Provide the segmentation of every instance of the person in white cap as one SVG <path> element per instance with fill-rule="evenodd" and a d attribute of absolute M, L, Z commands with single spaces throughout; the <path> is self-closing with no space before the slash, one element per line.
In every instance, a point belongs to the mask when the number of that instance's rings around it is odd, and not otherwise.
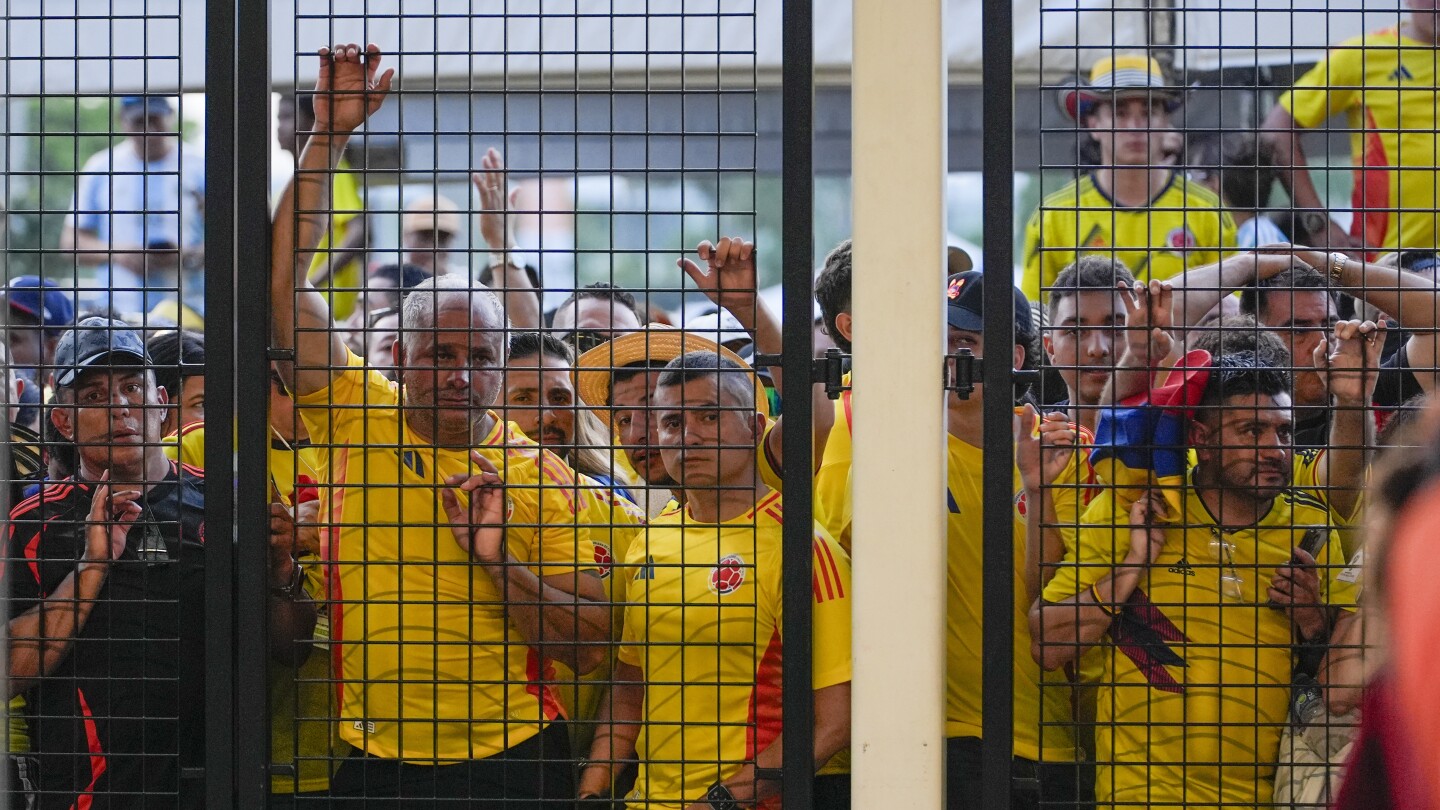
<path fill-rule="evenodd" d="M 1088 84 L 1070 88 L 1061 93 L 1063 111 L 1085 129 L 1098 148 L 1099 163 L 1063 188 L 1046 195 L 1026 228 L 1022 289 L 1030 300 L 1044 306 L 1048 289 L 1062 270 L 1083 254 L 1101 254 L 1124 262 L 1139 281 L 1165 280 L 1191 267 L 1214 263 L 1235 247 L 1235 226 L 1214 192 L 1189 180 L 1165 158 L 1164 135 L 1172 129 L 1171 115 L 1183 99 L 1182 89 L 1169 84 L 1157 61 L 1142 54 L 1124 54 L 1102 59 L 1093 66 Z"/>
<path fill-rule="evenodd" d="M 407 263 L 420 267 L 438 276 L 451 272 L 450 253 L 457 237 L 462 230 L 462 224 L 458 206 L 445 196 L 425 196 L 407 205 L 402 221 L 402 245 Z"/>

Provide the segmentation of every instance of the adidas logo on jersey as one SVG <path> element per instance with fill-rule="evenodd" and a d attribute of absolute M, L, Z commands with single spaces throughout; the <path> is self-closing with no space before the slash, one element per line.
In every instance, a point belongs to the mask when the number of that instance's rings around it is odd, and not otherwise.
<path fill-rule="evenodd" d="M 653 555 L 647 555 L 645 563 L 637 569 L 631 581 L 646 580 L 651 580 L 655 579 L 655 563 Z"/>
<path fill-rule="evenodd" d="M 1180 574 L 1186 576 L 1196 576 L 1196 571 L 1183 556 L 1175 565 L 1169 567 L 1167 570 L 1172 573 Z"/>
<path fill-rule="evenodd" d="M 1402 64 L 1397 67 L 1395 71 L 1390 74 L 1390 78 L 1397 81 L 1413 80 L 1414 78 L 1413 74 Z"/>

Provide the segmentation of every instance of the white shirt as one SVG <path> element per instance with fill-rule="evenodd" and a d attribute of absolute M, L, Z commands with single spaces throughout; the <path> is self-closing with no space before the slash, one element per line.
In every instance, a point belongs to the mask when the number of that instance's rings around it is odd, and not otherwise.
<path fill-rule="evenodd" d="M 1262 245 L 1280 243 L 1287 243 L 1291 240 L 1269 218 L 1262 215 L 1256 215 L 1238 226 L 1236 237 L 1237 247 L 1242 250 L 1249 250 Z"/>
<path fill-rule="evenodd" d="M 78 179 L 72 217 L 75 228 L 91 232 L 117 249 L 155 246 L 163 243 L 187 248 L 200 246 L 204 240 L 200 205 L 205 186 L 203 153 L 198 146 L 177 142 L 169 154 L 157 161 L 145 163 L 129 140 L 89 158 Z"/>

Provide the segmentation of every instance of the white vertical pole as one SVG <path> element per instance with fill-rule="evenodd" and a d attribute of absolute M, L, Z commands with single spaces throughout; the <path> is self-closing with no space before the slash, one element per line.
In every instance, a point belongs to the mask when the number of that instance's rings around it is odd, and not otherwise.
<path fill-rule="evenodd" d="M 945 245 L 946 71 L 943 33 L 945 0 L 853 0 L 853 250 L 852 303 L 855 369 L 852 488 L 855 601 L 852 757 L 854 808 L 898 807 L 939 810 L 944 798 L 944 618 L 946 601 L 945 426 L 942 378 Z"/>

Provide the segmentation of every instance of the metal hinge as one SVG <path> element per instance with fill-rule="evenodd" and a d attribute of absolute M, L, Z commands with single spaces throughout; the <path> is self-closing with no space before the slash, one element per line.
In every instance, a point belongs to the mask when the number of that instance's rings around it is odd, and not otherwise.
<path fill-rule="evenodd" d="M 295 359 L 295 349 L 272 348 L 267 348 L 266 354 L 267 360 L 274 362 L 293 362 Z"/>
<path fill-rule="evenodd" d="M 850 387 L 843 382 L 846 361 L 850 356 L 837 348 L 832 347 L 826 350 L 823 356 L 812 359 L 810 370 L 810 383 L 824 385 L 827 397 L 833 400 L 839 398 L 842 392 Z M 753 358 L 755 367 L 782 367 L 782 355 L 757 355 Z"/>
<path fill-rule="evenodd" d="M 970 349 L 960 349 L 955 354 L 945 355 L 944 388 L 949 391 L 954 391 L 960 399 L 968 399 L 973 392 L 976 385 L 983 383 L 984 363 L 983 358 L 975 357 Z M 1012 383 L 1030 385 L 1038 383 L 1040 379 L 1040 372 L 1033 370 L 1014 370 L 1011 375 Z"/>

